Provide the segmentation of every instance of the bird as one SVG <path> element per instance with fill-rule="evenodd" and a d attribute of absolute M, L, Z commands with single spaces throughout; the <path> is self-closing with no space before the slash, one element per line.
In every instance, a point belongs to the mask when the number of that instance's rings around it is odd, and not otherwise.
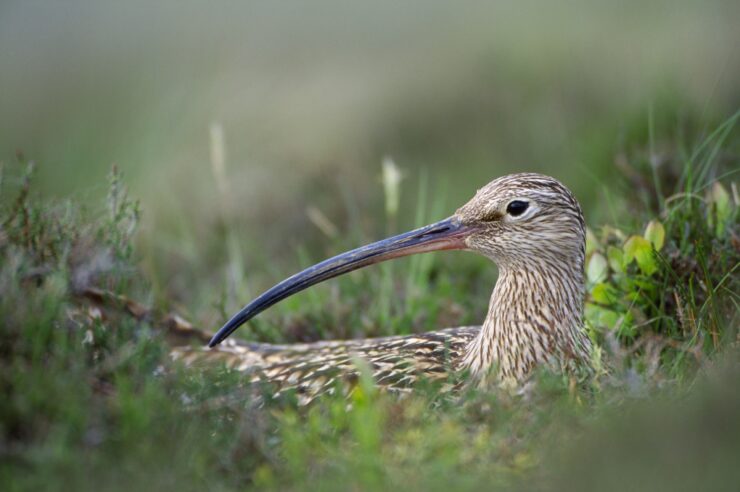
<path fill-rule="evenodd" d="M 497 384 L 513 387 L 526 383 L 536 368 L 545 365 L 590 367 L 592 346 L 583 322 L 584 278 L 586 227 L 580 204 L 571 191 L 555 178 L 536 173 L 518 173 L 499 177 L 478 190 L 473 198 L 444 220 L 340 254 L 308 268 L 278 283 L 248 304 L 231 318 L 212 338 L 204 350 L 183 348 L 173 356 L 193 365 L 204 356 L 219 359 L 230 368 L 247 373 L 252 383 L 265 382 L 273 385 L 275 397 L 291 389 L 299 396 L 299 403 L 308 404 L 320 395 L 333 392 L 344 383 L 355 384 L 362 370 L 371 375 L 376 385 L 389 391 L 409 392 L 423 380 L 439 381 L 441 390 L 452 390 L 466 384 L 482 386 Z M 366 266 L 409 255 L 440 250 L 468 250 L 482 255 L 497 265 L 499 272 L 482 325 L 456 327 L 409 335 L 282 345 L 226 340 L 236 329 L 270 306 L 313 285 Z"/>

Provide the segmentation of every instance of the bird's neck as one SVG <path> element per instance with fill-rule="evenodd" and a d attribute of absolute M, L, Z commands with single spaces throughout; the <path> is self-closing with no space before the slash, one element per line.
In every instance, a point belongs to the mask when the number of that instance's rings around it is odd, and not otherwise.
<path fill-rule="evenodd" d="M 493 291 L 486 319 L 478 336 L 469 344 L 462 362 L 463 369 L 470 371 L 475 377 L 485 378 L 492 373 L 500 382 L 523 382 L 536 365 L 553 362 L 562 362 L 568 359 L 589 361 L 591 345 L 582 324 L 583 295 L 583 271 L 582 262 L 578 262 L 579 268 L 570 271 L 556 264 L 537 264 L 500 267 L 499 278 Z"/>

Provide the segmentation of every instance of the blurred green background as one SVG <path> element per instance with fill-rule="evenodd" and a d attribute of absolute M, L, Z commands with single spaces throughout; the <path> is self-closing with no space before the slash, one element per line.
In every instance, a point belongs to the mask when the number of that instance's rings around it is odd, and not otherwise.
<path fill-rule="evenodd" d="M 645 146 L 650 113 L 664 134 L 697 116 L 700 121 L 719 121 L 740 104 L 739 5 L 737 1 L 511 2 L 374 1 L 250 2 L 5 2 L 0 4 L 0 159 L 11 163 L 17 150 L 37 162 L 42 193 L 91 203 L 104 195 L 110 165 L 116 162 L 144 210 L 141 256 L 161 295 L 180 299 L 197 312 L 192 285 L 219 285 L 229 268 L 251 273 L 247 287 L 231 296 L 225 309 L 236 309 L 248 295 L 300 266 L 296 249 L 306 246 L 312 260 L 327 255 L 326 238 L 306 214 L 313 207 L 333 223 L 348 246 L 416 225 L 419 179 L 427 179 L 427 220 L 447 215 L 490 179 L 510 171 L 540 171 L 554 175 L 570 185 L 583 202 L 590 224 L 610 217 L 612 196 L 604 184 L 615 170 L 612 157 L 634 145 Z M 380 162 L 390 155 L 405 175 L 399 219 L 390 226 L 384 222 Z M 214 166 L 214 146 L 223 153 L 223 167 Z M 212 305 L 216 294 L 201 302 Z"/>

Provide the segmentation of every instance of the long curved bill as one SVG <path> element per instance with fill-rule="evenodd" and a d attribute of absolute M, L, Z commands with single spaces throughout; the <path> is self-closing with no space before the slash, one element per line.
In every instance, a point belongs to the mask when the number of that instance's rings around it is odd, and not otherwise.
<path fill-rule="evenodd" d="M 284 280 L 259 296 L 230 319 L 211 339 L 208 346 L 213 347 L 220 343 L 244 323 L 272 305 L 292 295 L 318 283 L 369 265 L 392 259 L 419 253 L 440 250 L 466 249 L 465 238 L 473 231 L 472 227 L 461 223 L 457 218 L 452 217 L 436 223 L 364 246 L 341 254 L 310 267 Z"/>

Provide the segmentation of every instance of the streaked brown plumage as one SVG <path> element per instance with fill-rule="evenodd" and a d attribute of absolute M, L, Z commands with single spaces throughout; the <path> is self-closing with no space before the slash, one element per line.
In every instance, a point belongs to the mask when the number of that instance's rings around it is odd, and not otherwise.
<path fill-rule="evenodd" d="M 365 361 L 378 385 L 395 390 L 407 390 L 421 378 L 450 382 L 444 388 L 453 387 L 458 375 L 465 374 L 480 384 L 490 380 L 516 384 L 524 381 L 535 366 L 548 363 L 589 362 L 591 345 L 582 324 L 585 241 L 585 224 L 579 204 L 569 190 L 555 179 L 540 174 L 523 173 L 501 177 L 485 186 L 450 218 L 435 224 L 337 256 L 308 269 L 275 286 L 234 316 L 211 341 L 209 351 L 183 348 L 175 351 L 173 355 L 189 364 L 205 359 L 217 359 L 236 369 L 249 373 L 252 380 L 276 382 L 278 392 L 286 388 L 296 388 L 304 403 L 321 393 L 334 390 L 337 379 L 353 380 L 358 372 L 358 360 Z M 277 345 L 237 342 L 220 343 L 241 324 L 276 302 L 314 284 L 360 267 L 401 256 L 438 249 L 466 249 L 482 254 L 499 265 L 499 277 L 491 297 L 487 316 L 482 326 L 453 328 L 416 335 L 289 345 Z"/>

